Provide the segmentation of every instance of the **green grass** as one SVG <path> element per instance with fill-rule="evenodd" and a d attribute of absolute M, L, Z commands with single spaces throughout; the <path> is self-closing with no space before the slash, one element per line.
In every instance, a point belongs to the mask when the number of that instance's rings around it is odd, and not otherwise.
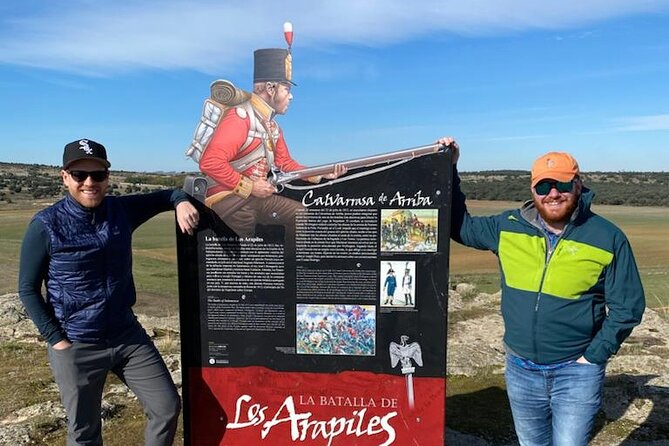
<path fill-rule="evenodd" d="M 153 316 L 164 316 L 173 315 L 178 312 L 177 285 L 177 270 L 175 262 L 171 262 L 155 259 L 135 252 L 133 262 L 133 271 L 138 297 L 134 308 L 137 313 Z"/>
<path fill-rule="evenodd" d="M 174 213 L 166 212 L 155 217 L 139 228 L 133 235 L 134 271 L 138 293 L 138 303 L 136 309 L 154 315 L 174 314 L 177 309 L 177 285 Z M 612 221 L 625 231 L 633 247 L 650 307 L 663 309 L 669 307 L 669 220 L 669 208 L 612 206 L 595 206 L 594 210 Z M 36 209 L 0 210 L 0 271 L 0 294 L 16 292 L 20 244 L 26 227 Z M 499 278 L 497 258 L 490 252 L 471 249 L 452 242 L 451 247 L 450 267 L 451 283 L 470 282 L 475 284 L 480 291 L 493 293 L 499 290 Z M 472 215 L 490 215 L 520 205 L 514 202 L 472 201 L 467 204 Z"/>
<path fill-rule="evenodd" d="M 137 250 L 156 250 L 163 255 L 171 256 L 172 259 L 176 259 L 175 240 L 176 229 L 175 228 L 175 220 L 173 212 L 165 212 L 156 216 L 136 230 L 133 236 L 133 248 Z"/>
<path fill-rule="evenodd" d="M 659 310 L 669 318 L 669 242 L 669 208 L 649 207 L 606 206 L 593 206 L 593 210 L 614 223 L 624 231 L 632 246 L 647 298 L 647 306 Z M 496 292 L 499 288 L 499 278 L 497 258 L 491 253 L 464 247 L 451 241 L 450 270 L 451 282 L 462 281 L 474 283 L 483 292 Z M 519 206 L 518 202 L 472 201 L 467 204 L 472 215 L 491 215 Z"/>
<path fill-rule="evenodd" d="M 484 293 L 493 294 L 500 290 L 499 274 L 497 272 L 493 273 L 480 274 L 470 273 L 472 274 L 462 273 L 454 273 L 452 268 L 451 270 L 449 279 L 452 285 L 455 285 L 459 283 L 468 283 L 476 285 L 476 292 L 482 292 Z"/>
<path fill-rule="evenodd" d="M 22 238 L 30 219 L 35 211 L 33 210 L 4 210 L 0 212 L 0 272 L 0 294 L 6 294 L 12 292 L 16 292 L 17 288 L 18 269 L 20 248 Z"/>
<path fill-rule="evenodd" d="M 493 444 L 505 444 L 510 442 L 515 436 L 511 411 L 506 393 L 503 375 L 489 371 L 483 371 L 474 377 L 456 376 L 449 376 L 447 382 L 447 400 L 446 404 L 447 422 L 449 427 L 459 432 L 472 434 L 484 438 Z"/>

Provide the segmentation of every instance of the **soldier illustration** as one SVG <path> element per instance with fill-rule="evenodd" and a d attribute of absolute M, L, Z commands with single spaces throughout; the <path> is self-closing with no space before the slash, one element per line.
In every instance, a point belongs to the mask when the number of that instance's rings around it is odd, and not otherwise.
<path fill-rule="evenodd" d="M 395 276 L 394 271 L 391 264 L 389 262 L 389 269 L 387 273 L 383 288 L 386 293 L 386 297 L 382 305 L 389 305 L 387 304 L 393 305 L 394 300 L 394 296 L 395 290 L 397 286 L 397 280 Z"/>
<path fill-rule="evenodd" d="M 405 305 L 412 306 L 414 305 L 412 297 L 412 293 L 413 277 L 410 269 L 407 262 L 405 269 L 405 273 L 402 279 L 402 288 L 405 300 Z"/>
<path fill-rule="evenodd" d="M 212 101 L 206 101 L 201 122 L 196 130 L 193 143 L 187 152 L 199 165 L 201 172 L 207 175 L 205 201 L 237 235 L 244 237 L 254 235 L 256 224 L 278 224 L 286 227 L 286 240 L 292 239 L 294 231 L 294 216 L 302 207 L 301 203 L 275 194 L 278 189 L 267 180 L 268 173 L 273 170 L 288 172 L 306 168 L 291 157 L 282 130 L 275 120 L 276 116 L 285 114 L 293 97 L 292 64 L 291 48 L 293 35 L 291 23 L 286 23 L 283 29 L 289 49 L 272 48 L 258 49 L 254 53 L 253 93 L 248 93 L 235 87 L 229 81 L 217 81 L 212 84 Z M 344 173 L 347 169 L 340 165 L 335 165 L 332 172 L 322 177 L 333 179 Z M 308 178 L 310 182 L 317 183 L 321 181 L 320 175 Z"/>

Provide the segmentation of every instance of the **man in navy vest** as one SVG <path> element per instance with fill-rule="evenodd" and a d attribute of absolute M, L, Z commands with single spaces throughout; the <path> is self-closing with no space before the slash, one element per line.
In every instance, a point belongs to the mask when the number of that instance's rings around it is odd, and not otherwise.
<path fill-rule="evenodd" d="M 101 403 L 103 387 L 109 370 L 117 375 L 138 397 L 148 418 L 145 434 L 145 445 L 172 445 L 180 409 L 180 399 L 169 372 L 157 349 L 137 320 L 132 308 L 136 295 L 132 273 L 131 234 L 137 227 L 160 212 L 176 209 L 176 219 L 182 232 L 192 234 L 200 215 L 181 190 L 165 190 L 147 194 L 116 197 L 106 195 L 109 184 L 109 163 L 104 145 L 88 139 L 81 139 L 65 145 L 61 175 L 68 194 L 55 204 L 37 213 L 29 224 L 22 244 L 19 275 L 19 295 L 29 315 L 48 344 L 49 361 L 68 417 L 68 445 L 101 445 Z M 46 290 L 46 296 L 42 296 L 42 283 Z"/>

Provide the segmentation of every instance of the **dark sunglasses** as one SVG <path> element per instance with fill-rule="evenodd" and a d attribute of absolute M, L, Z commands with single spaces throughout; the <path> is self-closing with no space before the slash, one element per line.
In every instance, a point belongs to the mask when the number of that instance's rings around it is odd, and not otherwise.
<path fill-rule="evenodd" d="M 109 175 L 109 171 L 105 170 L 90 171 L 78 170 L 68 170 L 68 172 L 73 179 L 77 182 L 84 182 L 90 176 L 94 182 L 101 182 L 107 179 Z"/>
<path fill-rule="evenodd" d="M 548 195 L 554 187 L 559 193 L 568 193 L 572 191 L 574 186 L 574 180 L 568 182 L 552 181 L 548 181 L 542 181 L 537 184 L 534 188 L 537 195 L 543 196 Z"/>

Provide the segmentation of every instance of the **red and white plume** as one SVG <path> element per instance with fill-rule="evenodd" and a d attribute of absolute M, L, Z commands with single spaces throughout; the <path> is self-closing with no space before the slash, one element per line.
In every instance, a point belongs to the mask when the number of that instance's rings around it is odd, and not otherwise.
<path fill-rule="evenodd" d="M 285 22 L 283 26 L 284 34 L 285 39 L 288 44 L 289 49 L 291 48 L 293 39 L 293 26 L 291 22 Z"/>

